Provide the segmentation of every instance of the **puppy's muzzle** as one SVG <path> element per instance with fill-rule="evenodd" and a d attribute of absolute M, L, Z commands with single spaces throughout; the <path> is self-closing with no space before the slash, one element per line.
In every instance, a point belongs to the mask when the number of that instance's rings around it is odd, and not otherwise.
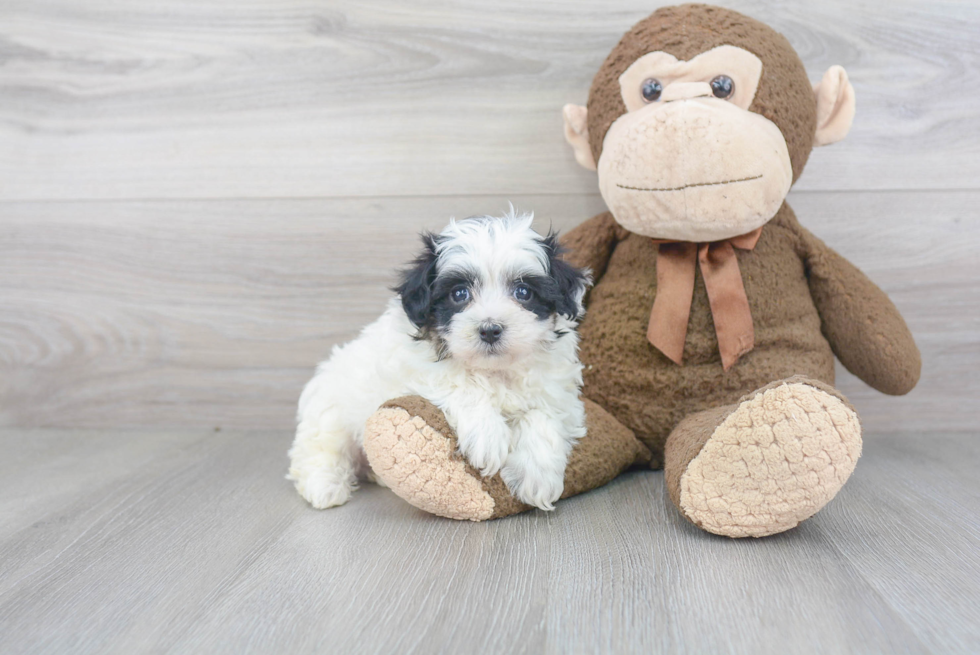
<path fill-rule="evenodd" d="M 499 341 L 503 332 L 503 326 L 497 323 L 487 322 L 481 325 L 479 329 L 479 334 L 482 341 L 491 345 Z"/>

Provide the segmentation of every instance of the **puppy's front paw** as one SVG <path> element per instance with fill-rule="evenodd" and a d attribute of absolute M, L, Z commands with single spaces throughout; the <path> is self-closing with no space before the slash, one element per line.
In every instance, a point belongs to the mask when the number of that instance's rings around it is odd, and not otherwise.
<path fill-rule="evenodd" d="M 500 470 L 507 458 L 511 439 L 511 431 L 502 418 L 498 421 L 489 421 L 477 427 L 458 429 L 458 439 L 460 450 L 469 463 L 474 467 L 480 470 L 481 476 L 490 477 L 494 475 Z"/>
<path fill-rule="evenodd" d="M 530 463 L 508 462 L 501 472 L 501 477 L 514 496 L 523 503 L 534 506 L 546 511 L 554 510 L 554 502 L 560 498 L 564 488 L 564 470 L 558 471 L 540 467 Z"/>
<path fill-rule="evenodd" d="M 290 475 L 295 482 L 295 486 L 299 494 L 316 509 L 323 509 L 341 505 L 347 502 L 355 488 L 346 470 L 319 469 L 313 471 L 305 472 L 300 475 Z"/>

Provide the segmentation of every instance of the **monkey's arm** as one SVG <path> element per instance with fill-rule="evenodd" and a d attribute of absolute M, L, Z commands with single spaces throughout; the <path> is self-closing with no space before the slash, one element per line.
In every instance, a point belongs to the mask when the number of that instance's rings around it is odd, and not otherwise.
<path fill-rule="evenodd" d="M 884 292 L 856 267 L 809 232 L 797 224 L 802 243 L 809 289 L 821 319 L 822 332 L 836 355 L 847 369 L 875 389 L 890 395 L 904 395 L 913 389 L 919 379 L 921 368 L 921 357 L 911 333 L 900 313 Z"/>
<path fill-rule="evenodd" d="M 617 224 L 611 213 L 605 212 L 587 220 L 561 236 L 560 243 L 566 251 L 564 259 L 575 266 L 591 270 L 593 285 L 601 278 L 618 241 L 625 237 L 625 230 Z"/>

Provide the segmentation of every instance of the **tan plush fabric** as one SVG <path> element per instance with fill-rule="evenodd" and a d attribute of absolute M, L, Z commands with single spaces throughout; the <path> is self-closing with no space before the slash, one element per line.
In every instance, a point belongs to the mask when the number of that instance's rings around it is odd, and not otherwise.
<path fill-rule="evenodd" d="M 652 78 L 657 80 L 668 89 L 677 82 L 709 81 L 721 70 L 734 81 L 734 91 L 727 101 L 742 109 L 748 109 L 754 99 L 763 68 L 762 62 L 758 57 L 743 49 L 728 45 L 723 45 L 698 55 L 689 61 L 681 61 L 666 52 L 652 52 L 642 56 L 630 66 L 619 78 L 621 95 L 628 112 L 643 108 L 646 103 L 641 94 L 642 83 L 647 79 Z M 671 100 L 669 93 L 666 89 L 661 101 Z"/>
<path fill-rule="evenodd" d="M 830 67 L 825 73 L 820 82 L 814 85 L 814 92 L 817 99 L 817 126 L 814 141 L 815 146 L 829 145 L 843 139 L 850 130 L 856 110 L 855 92 L 846 72 L 840 65 Z"/>
<path fill-rule="evenodd" d="M 678 101 L 663 100 L 621 116 L 608 130 L 597 166 L 599 188 L 603 199 L 620 224 L 632 232 L 654 238 L 681 241 L 708 242 L 731 238 L 758 228 L 772 218 L 790 189 L 793 173 L 787 145 L 777 126 L 766 118 L 714 97 L 708 83 L 674 83 L 663 90 L 664 97 L 674 96 Z"/>
<path fill-rule="evenodd" d="M 755 55 L 762 61 L 764 73 L 749 109 L 772 121 L 786 138 L 794 180 L 801 174 L 813 145 L 816 126 L 816 105 L 811 85 L 801 61 L 787 40 L 765 24 L 728 9 L 698 4 L 687 4 L 661 8 L 631 28 L 609 55 L 594 78 L 588 101 L 588 133 L 594 161 L 599 162 L 604 138 L 611 125 L 626 109 L 620 91 L 619 78 L 633 62 L 645 54 L 661 51 L 685 61 L 719 46 L 728 45 L 739 47 Z"/>
<path fill-rule="evenodd" d="M 532 509 L 513 497 L 498 474 L 485 479 L 457 453 L 455 435 L 441 411 L 417 395 L 390 400 L 370 418 L 365 428 L 364 447 L 375 476 L 410 504 L 433 514 L 460 520 L 480 520 L 499 518 Z M 580 440 L 569 459 L 562 499 L 604 485 L 630 466 L 647 466 L 652 455 L 631 433 L 600 407 L 586 400 L 587 437 Z"/>
<path fill-rule="evenodd" d="M 589 143 L 587 121 L 587 109 L 583 106 L 572 104 L 566 104 L 563 108 L 564 129 L 566 141 L 572 146 L 577 162 L 583 167 L 589 170 L 596 170 L 596 164 L 593 159 Z"/>
<path fill-rule="evenodd" d="M 768 386 L 740 402 L 737 406 L 717 409 L 690 417 L 678 426 L 667 445 L 668 488 L 670 496 L 686 518 L 707 531 L 731 537 L 764 536 L 790 529 L 822 508 L 838 492 L 852 472 L 861 451 L 861 427 L 855 411 L 839 393 L 825 385 L 798 377 Z"/>
<path fill-rule="evenodd" d="M 486 520 L 492 516 L 495 506 L 494 499 L 485 490 L 478 477 L 474 476 L 466 463 L 455 451 L 456 441 L 430 425 L 422 418 L 398 406 L 384 406 L 370 417 L 366 425 L 364 447 L 370 464 L 376 476 L 396 494 L 426 512 L 458 520 Z"/>
<path fill-rule="evenodd" d="M 669 497 L 675 506 L 680 508 L 681 479 L 691 461 L 695 459 L 708 441 L 727 416 L 737 409 L 738 403 L 695 413 L 685 418 L 673 431 L 666 442 L 663 465 L 665 481 Z"/>

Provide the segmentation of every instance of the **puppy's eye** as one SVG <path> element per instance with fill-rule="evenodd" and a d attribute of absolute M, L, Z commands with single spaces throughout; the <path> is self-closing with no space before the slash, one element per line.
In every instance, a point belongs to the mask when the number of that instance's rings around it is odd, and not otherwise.
<path fill-rule="evenodd" d="M 724 100 L 728 98 L 734 93 L 734 82 L 728 75 L 719 75 L 712 80 L 710 84 L 714 96 Z"/>
<path fill-rule="evenodd" d="M 529 287 L 523 284 L 517 284 L 514 289 L 513 294 L 516 300 L 520 302 L 526 302 L 530 300 L 532 296 L 532 293 Z"/>
<path fill-rule="evenodd" d="M 661 83 L 659 80 L 652 78 L 648 78 L 641 84 L 641 93 L 644 101 L 648 103 L 656 101 L 660 98 L 663 88 Z"/>
<path fill-rule="evenodd" d="M 450 293 L 450 299 L 457 304 L 462 304 L 468 301 L 470 296 L 469 290 L 465 287 L 456 287 Z"/>

